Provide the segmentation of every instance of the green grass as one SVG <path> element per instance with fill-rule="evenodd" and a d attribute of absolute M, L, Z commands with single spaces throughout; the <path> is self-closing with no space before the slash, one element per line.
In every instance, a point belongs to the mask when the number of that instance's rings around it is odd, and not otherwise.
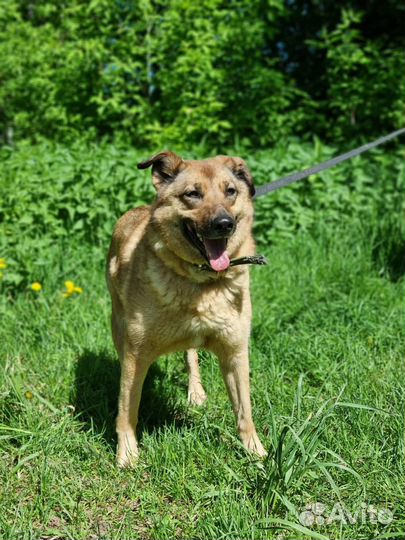
<path fill-rule="evenodd" d="M 139 434 L 142 452 L 136 470 L 120 471 L 114 465 L 115 438 L 114 433 L 119 369 L 109 330 L 109 301 L 103 278 L 103 251 L 60 240 L 42 256 L 47 273 L 42 293 L 26 290 L 13 295 L 5 290 L 0 296 L 1 331 L 0 444 L 0 527 L 2 538 L 53 538 L 95 539 L 172 538 L 289 539 L 317 537 L 355 539 L 404 537 L 403 435 L 404 371 L 404 284 L 395 252 L 388 258 L 383 248 L 389 238 L 381 238 L 380 249 L 372 249 L 369 233 L 353 221 L 341 227 L 320 225 L 310 233 L 301 233 L 270 248 L 258 248 L 269 257 L 269 266 L 252 270 L 254 317 L 251 344 L 251 382 L 255 421 L 270 458 L 260 463 L 245 454 L 236 436 L 233 417 L 215 358 L 203 352 L 200 366 L 209 401 L 202 409 L 189 409 L 186 400 L 186 374 L 180 354 L 162 358 L 151 369 L 144 387 Z M 364 504 L 392 510 L 393 521 L 386 525 L 359 518 L 354 524 L 337 521 L 304 529 L 298 517 L 308 504 L 317 502 L 326 505 L 325 516 L 338 501 L 352 514 Z M 84 289 L 84 294 L 62 300 L 63 280 L 72 279 Z"/>

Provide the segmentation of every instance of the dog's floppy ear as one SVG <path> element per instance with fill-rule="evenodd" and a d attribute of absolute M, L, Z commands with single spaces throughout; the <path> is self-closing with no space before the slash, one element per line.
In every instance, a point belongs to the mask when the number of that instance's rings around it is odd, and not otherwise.
<path fill-rule="evenodd" d="M 251 172 L 246 163 L 243 159 L 239 157 L 225 156 L 216 156 L 226 167 L 230 169 L 233 174 L 240 180 L 246 183 L 249 189 L 249 194 L 253 197 L 255 193 L 255 189 L 253 183 L 253 178 Z"/>
<path fill-rule="evenodd" d="M 184 162 L 182 158 L 170 151 L 163 151 L 140 163 L 137 165 L 138 169 L 145 169 L 152 166 L 153 183 L 156 188 L 157 189 L 164 184 L 168 184 L 175 180 L 177 174 L 184 168 Z"/>

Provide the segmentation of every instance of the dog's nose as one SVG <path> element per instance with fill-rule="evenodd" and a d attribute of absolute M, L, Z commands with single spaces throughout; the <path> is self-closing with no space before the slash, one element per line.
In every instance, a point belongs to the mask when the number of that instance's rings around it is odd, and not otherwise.
<path fill-rule="evenodd" d="M 225 235 L 231 233 L 234 228 L 235 223 L 233 218 L 228 215 L 220 215 L 212 220 L 211 228 L 213 232 L 221 235 Z"/>

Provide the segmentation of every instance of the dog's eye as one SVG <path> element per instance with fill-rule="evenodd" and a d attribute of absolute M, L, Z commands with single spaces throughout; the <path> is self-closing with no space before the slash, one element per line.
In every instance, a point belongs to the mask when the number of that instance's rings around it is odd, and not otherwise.
<path fill-rule="evenodd" d="M 228 187 L 226 190 L 226 195 L 232 197 L 230 196 L 234 196 L 237 192 L 237 190 L 236 189 L 232 187 Z"/>
<path fill-rule="evenodd" d="M 184 192 L 184 196 L 191 199 L 200 199 L 202 198 L 202 194 L 198 191 L 196 190 L 192 190 L 185 193 Z"/>

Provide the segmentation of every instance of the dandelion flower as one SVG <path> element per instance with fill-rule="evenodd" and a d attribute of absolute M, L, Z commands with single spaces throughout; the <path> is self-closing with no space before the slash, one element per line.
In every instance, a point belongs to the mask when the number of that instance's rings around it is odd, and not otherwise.
<path fill-rule="evenodd" d="M 28 391 L 25 392 L 25 397 L 30 400 L 34 399 L 33 398 L 33 396 L 32 392 Z"/>
<path fill-rule="evenodd" d="M 5 258 L 0 258 L 0 269 L 3 269 L 7 267 L 6 260 Z"/>
<path fill-rule="evenodd" d="M 73 281 L 67 280 L 69 281 L 65 281 L 65 283 L 66 291 L 62 295 L 66 298 L 71 296 L 75 293 L 80 294 L 84 291 L 81 287 L 75 285 Z"/>
<path fill-rule="evenodd" d="M 65 286 L 67 290 L 67 291 L 72 292 L 73 292 L 75 286 L 73 281 L 65 281 Z"/>
<path fill-rule="evenodd" d="M 30 287 L 33 291 L 38 292 L 42 290 L 42 286 L 41 283 L 37 282 L 33 282 Z"/>

